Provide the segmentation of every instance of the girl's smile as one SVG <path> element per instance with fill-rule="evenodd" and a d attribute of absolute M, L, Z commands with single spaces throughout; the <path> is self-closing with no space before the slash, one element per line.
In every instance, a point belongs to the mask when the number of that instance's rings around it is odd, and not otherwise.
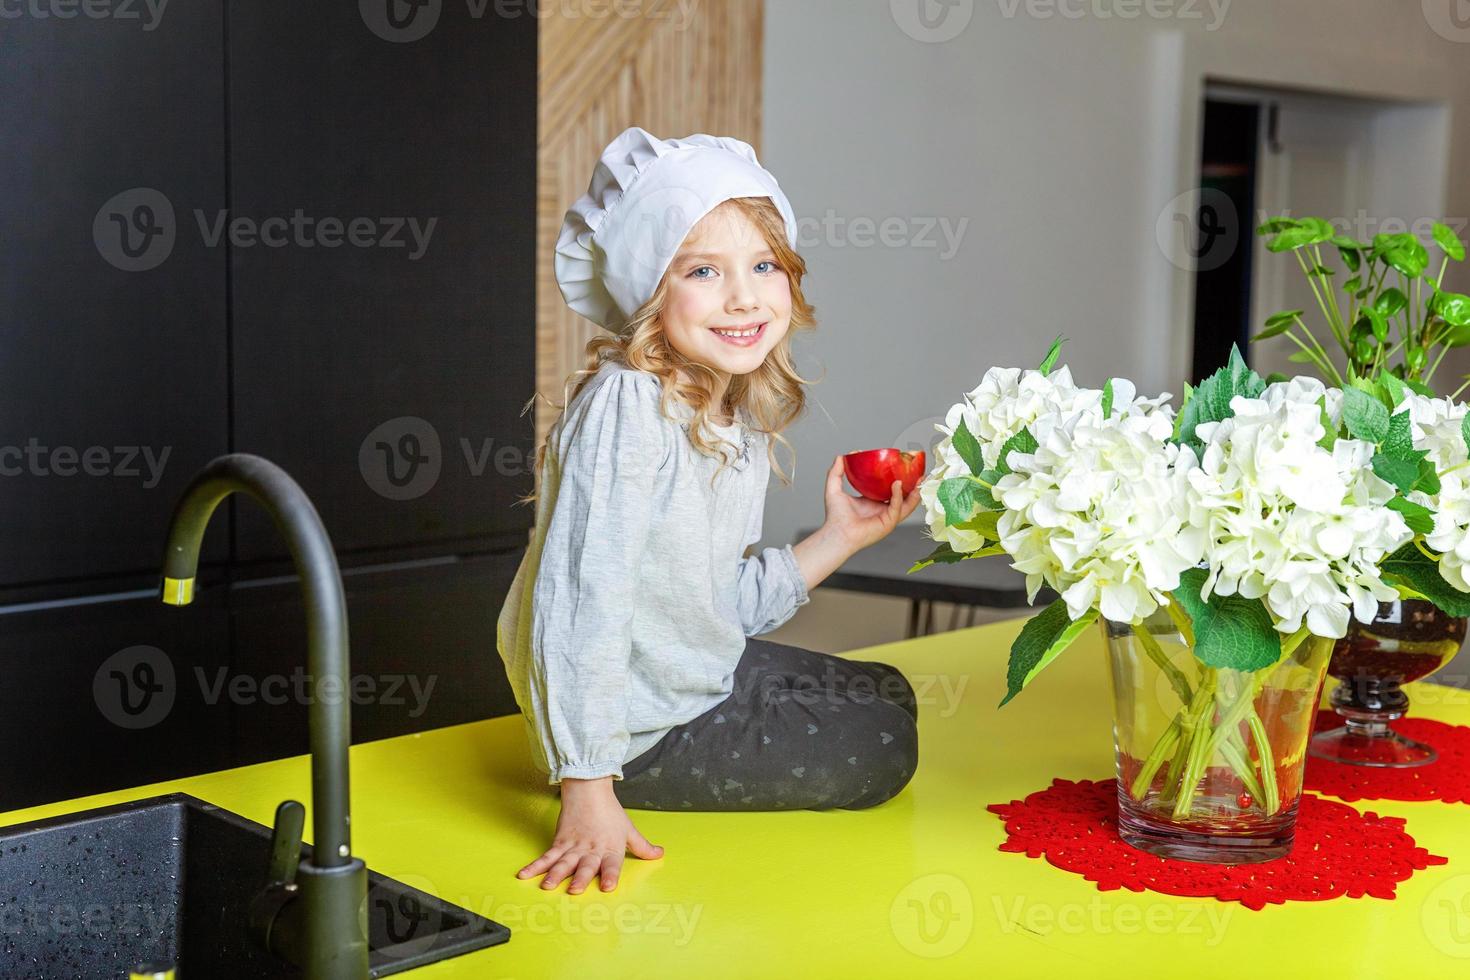
<path fill-rule="evenodd" d="M 664 331 L 671 345 L 684 356 L 728 376 L 749 373 L 758 369 L 789 329 L 792 299 L 789 278 L 758 227 L 738 208 L 726 203 L 710 212 L 693 227 L 668 269 L 668 298 L 662 314 Z"/>
<path fill-rule="evenodd" d="M 718 337 L 735 346 L 746 347 L 752 346 L 757 343 L 763 334 L 766 326 L 765 321 L 760 323 L 739 328 L 711 328 Z"/>

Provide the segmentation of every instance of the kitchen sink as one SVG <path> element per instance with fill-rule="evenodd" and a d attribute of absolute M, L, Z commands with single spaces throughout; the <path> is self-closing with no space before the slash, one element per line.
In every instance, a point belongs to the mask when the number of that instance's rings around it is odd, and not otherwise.
<path fill-rule="evenodd" d="M 0 977 L 15 980 L 47 978 L 125 980 L 131 968 L 144 963 L 176 965 L 180 980 L 234 980 L 302 977 L 300 969 L 259 948 L 246 933 L 251 904 L 259 892 L 270 864 L 271 829 L 189 795 L 171 794 L 0 829 Z M 386 976 L 508 941 L 508 928 L 369 870 L 366 913 L 372 977 Z M 302 859 L 310 858 L 312 848 L 302 845 Z"/>

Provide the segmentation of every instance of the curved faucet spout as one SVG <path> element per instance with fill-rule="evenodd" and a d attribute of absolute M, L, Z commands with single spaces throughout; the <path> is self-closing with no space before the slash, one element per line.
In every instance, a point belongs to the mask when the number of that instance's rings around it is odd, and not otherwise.
<path fill-rule="evenodd" d="M 208 523 L 217 506 L 231 493 L 242 492 L 266 508 L 289 546 L 302 586 L 309 637 L 309 671 L 317 687 L 310 706 L 310 736 L 315 866 L 322 868 L 339 867 L 351 861 L 349 784 L 350 704 L 348 698 L 349 641 L 346 606 L 337 562 L 329 537 L 315 508 L 301 487 L 282 469 L 264 458 L 248 454 L 232 454 L 218 457 L 201 470 L 186 489 L 172 514 L 160 596 L 166 604 L 183 605 L 192 601 L 200 547 Z"/>

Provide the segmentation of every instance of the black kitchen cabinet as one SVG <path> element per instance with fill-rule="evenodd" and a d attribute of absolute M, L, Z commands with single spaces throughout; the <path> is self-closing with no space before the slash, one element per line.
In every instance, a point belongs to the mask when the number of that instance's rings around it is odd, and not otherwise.
<path fill-rule="evenodd" d="M 225 136 L 222 94 L 221 3 L 170 4 L 155 29 L 109 19 L 14 16 L 0 19 L 0 169 L 6 184 L 0 203 L 0 492 L 0 585 L 55 583 L 52 596 L 75 594 L 74 582 L 153 568 L 171 503 L 194 470 L 228 448 L 225 254 L 192 234 L 192 209 L 217 210 L 225 204 Z M 224 559 L 228 540 L 212 537 L 205 558 Z"/>
<path fill-rule="evenodd" d="M 519 551 L 461 559 L 423 562 L 380 570 L 354 570 L 344 576 L 348 607 L 352 671 L 352 736 L 359 742 L 512 713 L 517 709 L 496 648 L 496 619 L 520 561 Z M 230 602 L 234 655 L 228 677 L 244 694 L 234 712 L 234 765 L 308 752 L 308 705 L 314 691 L 321 690 L 307 670 L 306 624 L 294 581 L 235 587 Z"/>
<path fill-rule="evenodd" d="M 519 412 L 534 391 L 534 326 L 536 115 L 529 107 L 536 84 L 536 17 L 473 17 L 446 4 L 431 32 L 414 42 L 390 43 L 366 27 L 357 4 L 233 4 L 230 9 L 231 217 L 248 227 L 299 216 L 300 229 L 280 248 L 257 243 L 231 248 L 234 330 L 235 447 L 270 458 L 291 472 L 330 520 L 334 545 L 346 554 L 431 542 L 463 542 L 530 528 L 531 510 L 509 506 L 532 488 L 533 421 Z M 239 511 L 238 557 L 247 560 L 284 556 L 283 544 L 262 514 Z"/>
<path fill-rule="evenodd" d="M 305 628 L 285 544 L 260 506 L 235 494 L 213 518 L 203 544 L 199 600 L 182 610 L 161 605 L 154 594 L 170 513 L 186 483 L 208 460 L 228 452 L 255 452 L 282 466 L 313 497 L 346 572 L 355 675 L 420 681 L 353 707 L 356 741 L 515 712 L 495 647 L 494 623 L 521 556 L 534 512 L 512 503 L 532 489 L 533 418 L 521 410 L 534 391 L 537 18 L 434 5 L 399 5 L 417 17 L 433 7 L 438 21 L 415 40 L 371 20 L 389 5 L 195 3 L 166 6 L 156 24 L 49 15 L 45 4 L 0 22 L 0 173 L 0 449 L 0 741 L 20 748 L 0 787 L 0 810 L 306 751 L 307 708 L 273 679 L 306 671 Z M 159 700 L 164 665 L 172 669 L 174 703 L 160 720 L 129 726 Z"/>
<path fill-rule="evenodd" d="M 189 607 L 169 607 L 150 596 L 0 614 L 0 709 L 7 762 L 0 783 L 0 811 L 55 800 L 226 768 L 230 759 L 231 703 L 212 694 L 201 682 L 228 664 L 228 632 L 223 589 L 205 589 Z"/>

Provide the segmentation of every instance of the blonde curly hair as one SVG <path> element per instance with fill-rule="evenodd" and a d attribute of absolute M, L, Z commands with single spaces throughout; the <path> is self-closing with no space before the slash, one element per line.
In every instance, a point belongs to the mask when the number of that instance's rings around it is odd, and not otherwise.
<path fill-rule="evenodd" d="M 795 460 L 795 450 L 781 432 L 805 411 L 806 401 L 802 385 L 813 383 L 796 372 L 791 352 L 793 335 L 816 328 L 815 308 L 806 301 L 800 283 L 806 272 L 805 262 L 787 241 L 785 223 L 777 207 L 766 197 L 731 198 L 714 209 L 735 208 L 761 232 L 788 279 L 792 298 L 789 330 L 753 373 L 730 376 L 721 413 L 713 404 L 718 379 L 714 369 L 690 360 L 668 344 L 660 318 L 668 296 L 668 276 L 666 272 L 652 296 L 632 317 L 621 333 L 596 335 L 586 345 L 587 366 L 570 375 L 564 385 L 564 401 L 556 406 L 561 413 L 607 360 L 657 375 L 662 381 L 661 410 L 672 420 L 671 401 L 678 398 L 694 412 L 689 429 L 689 440 L 701 454 L 721 459 L 711 483 L 730 462 L 721 446 L 734 446 L 726 439 L 708 440 L 704 429 L 712 414 L 731 415 L 742 408 L 749 414 L 754 429 L 770 436 L 767 449 L 772 470 L 786 486 L 791 480 L 774 455 L 777 441 L 786 446 Z M 535 478 L 541 477 L 553 425 L 536 452 Z M 539 496 L 533 491 L 518 502 L 530 504 Z M 534 404 L 539 391 L 527 404 L 522 414 Z"/>

